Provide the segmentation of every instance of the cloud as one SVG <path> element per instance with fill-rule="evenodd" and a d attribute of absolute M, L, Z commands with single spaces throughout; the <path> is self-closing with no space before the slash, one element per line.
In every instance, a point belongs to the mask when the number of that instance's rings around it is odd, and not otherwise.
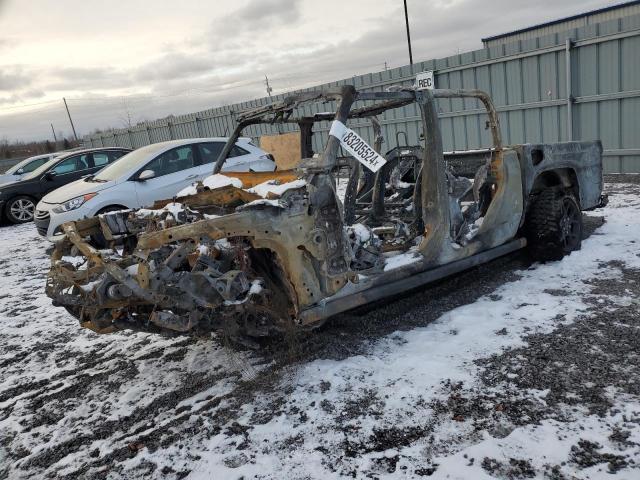
<path fill-rule="evenodd" d="M 18 103 L 32 102 L 34 100 L 43 98 L 45 94 L 42 90 L 36 89 L 30 89 L 17 94 L 12 94 L 8 96 L 0 96 L 0 105 L 10 105 Z"/>
<path fill-rule="evenodd" d="M 176 18 L 177 13 L 163 13 L 161 6 L 145 15 L 145 22 L 133 22 L 126 35 L 130 50 L 118 51 L 118 58 L 110 63 L 104 60 L 121 37 L 122 32 L 111 33 L 107 23 L 101 24 L 98 7 L 92 15 L 92 29 L 101 33 L 89 55 L 71 56 L 63 61 L 26 62 L 22 65 L 3 65 L 0 57 L 0 94 L 0 104 L 25 102 L 28 90 L 44 92 L 47 98 L 87 98 L 69 103 L 78 114 L 79 131 L 85 133 L 99 127 L 118 126 L 118 116 L 122 115 L 122 96 L 131 93 L 130 107 L 136 119 L 147 119 L 197 111 L 265 95 L 264 74 L 268 75 L 275 94 L 384 69 L 385 61 L 391 68 L 407 64 L 408 58 L 402 1 L 390 0 L 342 2 L 338 0 L 307 2 L 291 0 L 253 0 L 241 4 L 234 10 L 215 4 L 206 7 L 191 0 L 183 0 L 185 8 L 207 17 L 194 29 L 189 16 Z M 414 61 L 423 61 L 481 48 L 481 38 L 602 6 L 603 0 L 544 0 L 534 3 L 524 0 L 432 0 L 428 2 L 409 1 L 409 11 Z M 14 122 L 2 122 L 10 126 L 9 135 L 47 135 L 47 128 L 39 133 L 34 122 L 16 115 Z M 42 42 L 37 29 L 22 29 L 27 36 L 32 30 L 35 44 Z M 65 46 L 56 47 L 57 36 L 48 37 L 51 46 L 65 52 Z M 68 37 L 81 19 L 74 17 L 74 22 L 65 32 Z M 169 40 L 158 32 L 172 33 Z M 57 25 L 56 32 L 64 30 L 64 25 Z"/>
<path fill-rule="evenodd" d="M 290 26 L 300 21 L 302 16 L 300 6 L 302 2 L 298 0 L 251 0 L 248 4 L 224 16 L 213 21 L 208 37 L 217 46 L 224 46 L 241 48 L 244 43 L 242 36 L 250 43 L 258 39 L 264 39 L 270 36 L 270 29 Z"/>
<path fill-rule="evenodd" d="M 130 87 L 132 84 L 130 72 L 124 71 L 115 67 L 54 67 L 47 70 L 43 84 L 43 88 L 50 92 L 61 92 L 91 90 L 105 90 Z"/>
<path fill-rule="evenodd" d="M 240 28 L 272 26 L 275 24 L 284 24 L 297 21 L 301 18 L 300 0 L 254 0 L 245 6 L 239 9 L 227 17 L 226 20 L 230 20 L 234 27 L 241 27 Z"/>
<path fill-rule="evenodd" d="M 134 74 L 134 79 L 143 82 L 154 80 L 166 81 L 172 79 L 188 78 L 194 75 L 200 75 L 213 72 L 221 67 L 229 65 L 224 59 L 211 53 L 186 53 L 172 52 L 162 56 L 156 60 L 150 62 L 139 67 Z"/>
<path fill-rule="evenodd" d="M 15 70 L 10 72 L 4 71 L 0 71 L 0 91 L 13 91 L 17 89 L 21 89 L 31 84 L 33 80 L 29 75 L 22 72 L 23 71 Z"/>

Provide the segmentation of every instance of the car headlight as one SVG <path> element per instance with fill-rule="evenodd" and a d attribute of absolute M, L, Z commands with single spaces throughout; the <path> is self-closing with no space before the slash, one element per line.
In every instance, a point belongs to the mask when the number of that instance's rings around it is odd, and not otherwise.
<path fill-rule="evenodd" d="M 89 193 L 84 195 L 76 197 L 65 202 L 53 208 L 52 211 L 55 213 L 63 213 L 77 209 L 89 200 L 95 197 L 98 193 Z"/>

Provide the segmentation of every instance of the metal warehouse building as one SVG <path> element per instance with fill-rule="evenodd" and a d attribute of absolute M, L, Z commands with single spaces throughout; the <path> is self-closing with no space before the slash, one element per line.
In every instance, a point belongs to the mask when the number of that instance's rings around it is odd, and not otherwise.
<path fill-rule="evenodd" d="M 419 62 L 393 69 L 366 74 L 310 88 L 305 90 L 327 89 L 350 83 L 362 91 L 382 91 L 393 86 L 413 86 L 417 72 L 434 71 L 436 88 L 469 89 L 477 88 L 488 92 L 496 104 L 505 143 L 548 143 L 572 140 L 602 140 L 604 151 L 604 170 L 610 173 L 640 172 L 640 1 L 635 1 L 484 39 L 484 48 L 443 58 Z M 141 124 L 129 129 L 114 130 L 85 137 L 84 143 L 93 146 L 123 146 L 135 148 L 151 143 L 176 138 L 204 136 L 226 136 L 233 130 L 237 112 L 284 99 L 283 94 Z M 438 102 L 445 150 L 462 150 L 490 146 L 490 137 L 484 128 L 486 116 L 476 100 L 442 99 Z M 396 142 L 418 144 L 422 128 L 415 104 L 386 112 L 380 119 L 386 141 L 385 150 L 396 147 Z M 259 125 L 250 128 L 248 134 L 255 138 L 279 132 L 275 126 Z M 364 139 L 373 140 L 370 123 L 358 121 L 351 125 Z M 314 140 L 315 152 L 328 137 L 329 124 L 318 127 Z M 283 131 L 293 130 L 293 126 L 284 126 Z"/>
<path fill-rule="evenodd" d="M 577 28 L 584 27 L 612 20 L 616 20 L 633 15 L 640 14 L 640 0 L 607 7 L 528 27 L 514 31 L 481 39 L 485 48 L 489 48 L 513 42 L 524 40 L 529 40 L 548 35 L 565 32 Z"/>

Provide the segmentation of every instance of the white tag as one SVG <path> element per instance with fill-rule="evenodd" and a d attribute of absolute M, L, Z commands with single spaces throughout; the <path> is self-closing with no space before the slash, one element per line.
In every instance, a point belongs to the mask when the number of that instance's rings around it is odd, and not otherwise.
<path fill-rule="evenodd" d="M 329 134 L 337 138 L 341 143 L 344 148 L 360 162 L 372 171 L 377 172 L 387 161 L 371 147 L 359 136 L 340 121 L 334 119 Z"/>
<path fill-rule="evenodd" d="M 416 82 L 415 86 L 418 90 L 429 89 L 434 89 L 434 71 L 424 71 L 416 75 Z"/>

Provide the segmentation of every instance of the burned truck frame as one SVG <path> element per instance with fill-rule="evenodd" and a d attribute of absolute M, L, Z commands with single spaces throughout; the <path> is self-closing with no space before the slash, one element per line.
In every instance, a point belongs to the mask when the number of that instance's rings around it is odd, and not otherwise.
<path fill-rule="evenodd" d="M 335 314 L 406 291 L 491 260 L 527 246 L 538 260 L 557 259 L 580 247 L 582 231 L 581 211 L 600 206 L 602 185 L 601 146 L 599 142 L 571 142 L 554 144 L 503 146 L 497 113 L 487 93 L 476 90 L 401 90 L 386 92 L 358 92 L 350 85 L 336 91 L 306 93 L 240 114 L 237 126 L 214 165 L 213 173 L 218 175 L 237 138 L 247 126 L 262 123 L 296 123 L 301 131 L 301 162 L 296 172 L 275 172 L 274 191 L 262 198 L 255 191 L 229 186 L 203 191 L 183 199 L 158 203 L 153 210 L 113 212 L 62 226 L 67 237 L 55 246 L 46 291 L 56 305 L 65 307 L 83 326 L 102 333 L 125 329 L 154 332 L 200 334 L 223 331 L 235 338 L 257 337 L 317 326 Z M 376 174 L 366 171 L 354 157 L 341 155 L 346 144 L 332 131 L 321 153 L 312 152 L 313 127 L 323 121 L 344 129 L 349 120 L 370 120 L 374 128 L 374 148 L 358 143 L 361 160 L 381 154 L 382 138 L 378 114 L 416 103 L 421 113 L 424 140 L 421 145 L 390 150 Z M 485 106 L 493 146 L 478 151 L 444 154 L 436 101 L 442 98 L 477 98 Z M 301 104 L 336 102 L 336 112 L 297 116 Z M 341 169 L 349 172 L 343 201 L 337 194 L 336 172 Z M 101 234 L 111 246 L 101 250 L 90 240 Z M 251 174 L 227 174 L 254 185 Z"/>

